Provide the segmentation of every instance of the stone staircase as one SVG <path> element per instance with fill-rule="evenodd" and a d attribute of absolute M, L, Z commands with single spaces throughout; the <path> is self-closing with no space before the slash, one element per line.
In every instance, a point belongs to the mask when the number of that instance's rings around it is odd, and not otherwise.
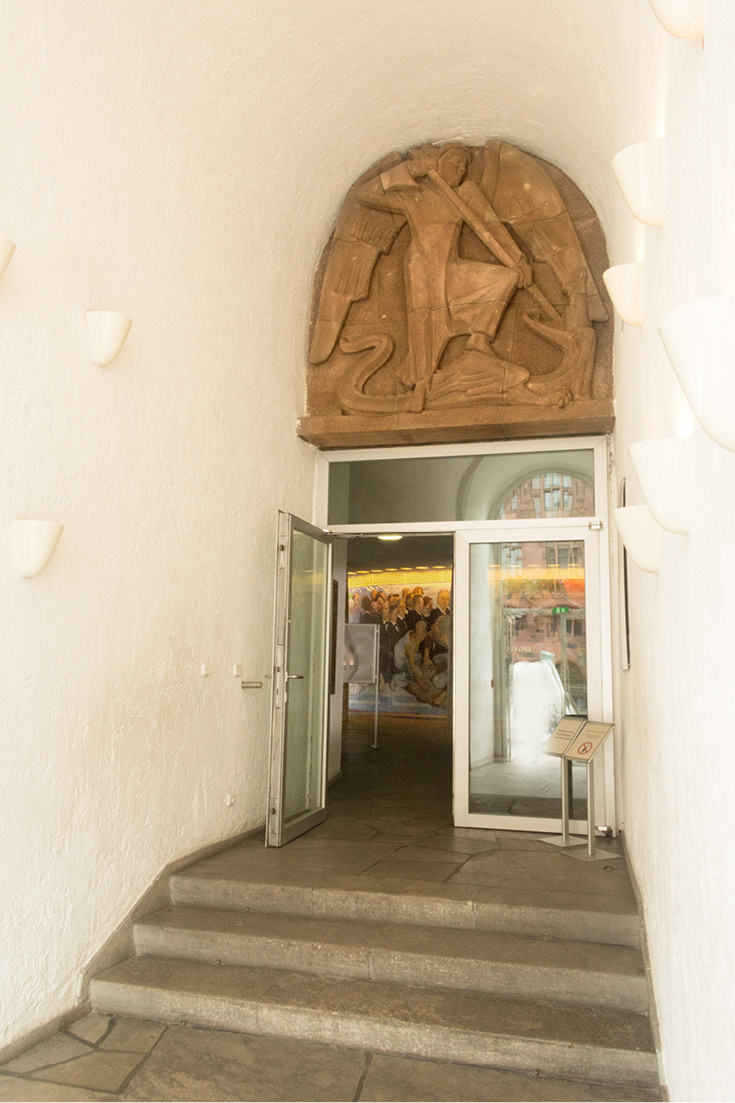
<path fill-rule="evenodd" d="M 638 945 L 639 925 L 632 898 L 610 894 L 539 896 L 530 890 L 490 893 L 469 885 L 358 876 L 300 865 L 298 843 L 284 859 L 252 841 L 171 877 L 171 905 L 135 925 L 136 955 L 92 980 L 91 999 L 95 1011 L 465 1063 L 625 1087 L 625 1098 L 657 1099 L 657 1063 L 647 1014 L 648 1000 L 645 973 Z M 573 866 L 580 865 L 555 852 L 547 860 Z"/>

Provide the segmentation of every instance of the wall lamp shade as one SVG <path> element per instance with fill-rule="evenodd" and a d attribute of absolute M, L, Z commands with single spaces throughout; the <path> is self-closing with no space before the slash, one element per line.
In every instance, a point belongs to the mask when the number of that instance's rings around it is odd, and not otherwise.
<path fill-rule="evenodd" d="M 0 234 L 0 278 L 4 274 L 12 259 L 16 246 L 10 239 L 5 236 Z"/>
<path fill-rule="evenodd" d="M 57 522 L 34 520 L 15 520 L 10 523 L 11 538 L 18 570 L 23 578 L 32 578 L 43 570 L 50 560 L 57 546 L 64 528 L 63 524 Z"/>
<path fill-rule="evenodd" d="M 630 446 L 629 453 L 647 505 L 655 521 L 668 532 L 683 534 L 689 532 L 689 507 L 691 444 L 690 438 L 663 438 L 641 441 Z"/>
<path fill-rule="evenodd" d="M 670 311 L 660 320 L 659 331 L 668 356 L 695 416 L 708 436 L 723 448 L 735 452 L 735 294 L 729 294 L 688 304 Z"/>
<path fill-rule="evenodd" d="M 87 324 L 90 347 L 94 363 L 100 366 L 106 366 L 119 354 L 125 342 L 132 324 L 132 320 L 124 314 L 112 311 L 90 310 L 85 313 Z"/>
<path fill-rule="evenodd" d="M 622 150 L 612 158 L 612 167 L 624 197 L 634 217 L 645 225 L 661 226 L 663 222 L 663 167 L 663 138 L 655 138 L 637 143 Z"/>
<path fill-rule="evenodd" d="M 704 30 L 700 0 L 649 0 L 649 4 L 660 24 L 672 35 L 677 38 L 700 39 L 704 36 Z"/>
<path fill-rule="evenodd" d="M 641 326 L 643 322 L 643 261 L 612 266 L 603 273 L 603 279 L 616 312 L 625 323 L 634 326 Z"/>
<path fill-rule="evenodd" d="M 635 564 L 643 571 L 654 573 L 659 570 L 660 560 L 660 530 L 646 505 L 622 507 L 612 510 L 618 531 L 628 553 Z"/>

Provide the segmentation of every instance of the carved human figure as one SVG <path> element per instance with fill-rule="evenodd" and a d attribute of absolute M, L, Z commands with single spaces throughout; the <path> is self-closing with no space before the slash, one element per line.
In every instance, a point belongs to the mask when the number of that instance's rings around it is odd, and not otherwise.
<path fill-rule="evenodd" d="M 479 186 L 464 179 L 470 158 L 466 148 L 452 145 L 443 148 L 429 147 L 410 151 L 408 158 L 357 188 L 357 199 L 366 206 L 398 215 L 408 223 L 411 235 L 404 263 L 409 353 L 402 367 L 401 382 L 407 387 L 428 386 L 449 340 L 454 336 L 469 335 L 467 348 L 488 352 L 505 309 L 518 286 L 530 286 L 533 276 L 523 254 L 493 213 Z M 459 259 L 459 238 L 465 222 L 473 229 L 482 227 L 485 239 L 496 239 L 496 252 L 507 265 Z"/>
<path fill-rule="evenodd" d="M 314 366 L 335 359 L 340 368 L 334 382 L 336 399 L 344 413 L 410 413 L 474 403 L 507 403 L 563 406 L 573 397 L 591 397 L 596 337 L 592 322 L 607 318 L 569 212 L 549 175 L 537 160 L 508 144 L 491 140 L 479 151 L 455 144 L 413 147 L 405 157 L 392 153 L 366 173 L 348 192 L 333 236 L 318 297 L 309 357 Z M 399 312 L 406 339 L 405 351 L 392 359 L 396 343 L 395 314 L 382 314 L 373 274 L 381 254 L 390 253 L 404 226 L 403 297 Z M 526 291 L 515 325 L 543 340 L 550 353 L 519 362 L 500 354 L 493 347 L 503 317 L 517 291 Z M 474 235 L 489 251 L 484 261 L 460 255 L 460 243 Z M 373 301 L 372 321 L 357 321 L 350 307 L 364 298 Z M 554 306 L 537 282 L 539 266 L 556 282 Z M 467 338 L 447 353 L 447 346 L 456 337 Z M 561 361 L 554 362 L 552 349 L 561 350 Z"/>

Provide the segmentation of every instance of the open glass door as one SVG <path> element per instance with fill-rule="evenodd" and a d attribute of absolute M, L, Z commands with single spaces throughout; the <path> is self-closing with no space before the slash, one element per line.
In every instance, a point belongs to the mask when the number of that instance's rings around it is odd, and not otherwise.
<path fill-rule="evenodd" d="M 454 791 L 456 825 L 548 832 L 560 829 L 561 816 L 561 774 L 559 761 L 542 754 L 540 749 L 563 714 L 582 714 L 596 720 L 612 719 L 604 714 L 607 695 L 604 684 L 607 656 L 603 644 L 598 531 L 586 524 L 548 524 L 510 525 L 456 533 L 454 606 L 455 620 L 455 766 Z M 595 772 L 595 801 L 599 824 L 615 825 L 605 773 L 611 774 L 611 753 Z M 586 832 L 586 767 L 573 767 L 572 830 Z"/>
<path fill-rule="evenodd" d="M 278 552 L 275 617 L 268 818 L 266 836 L 266 846 L 280 846 L 313 827 L 327 816 L 325 808 L 329 688 L 329 633 L 332 584 L 332 540 L 326 533 L 292 515 L 279 512 Z"/>

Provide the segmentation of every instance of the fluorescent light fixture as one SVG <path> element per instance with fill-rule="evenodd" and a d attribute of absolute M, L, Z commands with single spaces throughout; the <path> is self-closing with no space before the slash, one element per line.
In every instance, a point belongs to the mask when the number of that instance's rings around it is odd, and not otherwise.
<path fill-rule="evenodd" d="M 708 436 L 726 450 L 735 451 L 735 329 L 732 322 L 735 315 L 735 294 L 726 294 L 681 306 L 667 313 L 660 322 L 659 332 L 674 370 L 695 416 Z"/>
<path fill-rule="evenodd" d="M 612 167 L 624 197 L 634 217 L 646 225 L 661 226 L 663 222 L 663 204 L 662 200 L 663 186 L 663 138 L 653 138 L 632 145 L 620 151 L 612 158 Z"/>
<path fill-rule="evenodd" d="M 12 241 L 4 235 L 0 234 L 0 277 L 2 276 L 10 263 L 16 247 Z"/>
<path fill-rule="evenodd" d="M 638 442 L 630 446 L 629 453 L 648 507 L 655 521 L 664 529 L 673 533 L 684 534 L 689 531 L 689 510 L 691 443 L 689 438 L 670 437 Z"/>
<path fill-rule="evenodd" d="M 31 578 L 40 573 L 48 563 L 54 552 L 65 526 L 57 522 L 34 520 L 16 520 L 10 522 L 10 533 L 18 571 L 23 578 Z"/>
<path fill-rule="evenodd" d="M 401 534 L 383 534 L 378 536 L 378 539 L 382 541 L 398 541 L 403 538 Z"/>
<path fill-rule="evenodd" d="M 615 309 L 618 314 L 625 323 L 634 326 L 641 326 L 643 322 L 643 276 L 644 266 L 643 262 L 633 262 L 610 267 L 603 274 L 603 279 Z"/>
<path fill-rule="evenodd" d="M 96 310 L 88 310 L 85 314 L 88 330 L 89 343 L 93 361 L 97 366 L 106 366 L 119 354 L 125 342 L 132 324 L 131 319 L 122 313 L 112 311 Z"/>
<path fill-rule="evenodd" d="M 660 530 L 646 505 L 619 507 L 612 511 L 619 534 L 633 562 L 643 571 L 654 573 L 659 570 L 660 558 Z"/>
<path fill-rule="evenodd" d="M 685 39 L 701 39 L 704 34 L 704 28 L 702 16 L 702 4 L 697 0 L 649 0 L 649 4 L 660 24 L 674 37 Z"/>

